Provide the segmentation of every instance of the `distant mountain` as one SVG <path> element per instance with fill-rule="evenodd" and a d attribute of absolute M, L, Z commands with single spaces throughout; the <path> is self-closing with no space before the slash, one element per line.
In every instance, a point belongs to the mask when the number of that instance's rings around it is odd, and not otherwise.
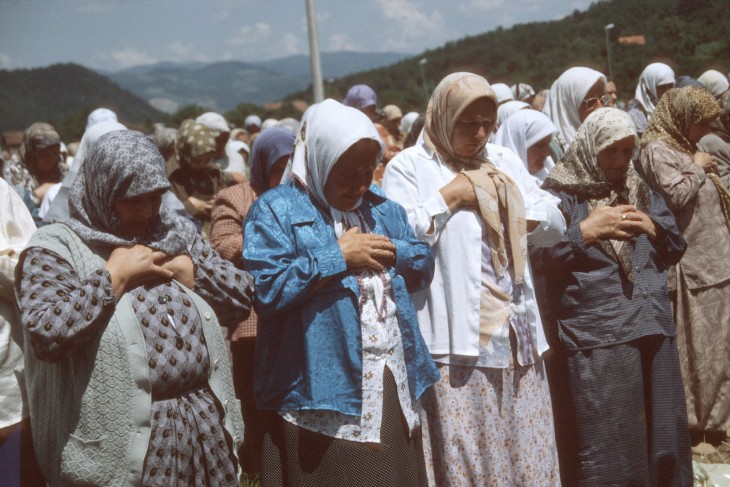
<path fill-rule="evenodd" d="M 411 56 L 411 54 L 395 53 L 369 53 L 342 51 L 338 52 L 324 52 L 320 54 L 323 74 L 324 79 L 337 78 L 355 73 L 391 65 Z M 261 62 L 251 63 L 251 64 L 294 76 L 305 76 L 309 82 L 310 75 L 310 61 L 309 56 L 297 55 Z"/>
<path fill-rule="evenodd" d="M 131 68 L 107 75 L 117 84 L 146 100 L 158 109 L 171 113 L 186 105 L 195 104 L 222 112 L 233 109 L 241 102 L 261 104 L 280 100 L 291 92 L 303 90 L 311 83 L 309 56 L 290 56 L 269 61 L 248 63 L 236 61 L 219 62 L 211 64 L 193 63 L 182 64 L 162 63 Z M 403 59 L 408 55 L 396 53 L 374 53 L 333 52 L 320 54 L 324 79 L 335 78 L 358 72 L 388 65 Z"/>
<path fill-rule="evenodd" d="M 52 124 L 58 128 L 71 117 L 98 107 L 106 107 L 115 111 L 121 122 L 131 125 L 141 125 L 147 122 L 161 119 L 164 115 L 137 96 L 121 88 L 107 78 L 91 70 L 76 64 L 57 64 L 45 68 L 16 70 L 10 71 L 0 69 L 0 131 L 24 129 L 34 122 L 44 121 Z"/>

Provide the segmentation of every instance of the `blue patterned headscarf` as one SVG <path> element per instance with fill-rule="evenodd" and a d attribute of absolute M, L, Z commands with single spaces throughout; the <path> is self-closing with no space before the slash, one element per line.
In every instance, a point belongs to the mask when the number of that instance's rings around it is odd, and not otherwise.
<path fill-rule="evenodd" d="M 113 208 L 116 201 L 156 192 L 165 192 L 170 186 L 165 170 L 165 161 L 152 141 L 139 131 L 119 130 L 102 135 L 94 145 L 72 186 L 69 204 L 71 217 L 61 222 L 70 227 L 86 244 L 113 247 L 143 244 L 171 255 L 188 254 L 188 245 L 193 241 L 196 231 L 194 225 L 169 209 L 162 207 L 156 223 L 144 233 L 132 240 L 118 235 L 121 222 Z"/>

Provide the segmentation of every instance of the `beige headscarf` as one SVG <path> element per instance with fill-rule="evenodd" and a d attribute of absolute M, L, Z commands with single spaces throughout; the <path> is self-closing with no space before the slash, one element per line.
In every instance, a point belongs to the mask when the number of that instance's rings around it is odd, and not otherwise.
<path fill-rule="evenodd" d="M 628 204 L 636 206 L 640 211 L 647 212 L 650 206 L 650 192 L 648 186 L 638 175 L 630 164 L 625 179 L 622 183 L 614 184 L 607 180 L 597 161 L 598 154 L 616 142 L 631 136 L 637 144 L 638 138 L 634 124 L 627 113 L 615 108 L 600 108 L 589 115 L 577 131 L 574 142 L 545 180 L 542 189 L 553 189 L 587 197 L 590 211 L 602 206 L 613 206 Z M 607 254 L 615 259 L 629 280 L 634 283 L 634 276 L 630 253 L 630 241 L 611 239 L 598 242 Z"/>
<path fill-rule="evenodd" d="M 642 147 L 653 141 L 662 141 L 677 150 L 691 155 L 697 152 L 696 144 L 690 141 L 687 136 L 692 125 L 701 122 L 718 118 L 722 111 L 716 99 L 705 89 L 694 86 L 671 89 L 664 94 L 658 104 L 641 140 Z"/>
<path fill-rule="evenodd" d="M 482 98 L 488 98 L 497 106 L 496 97 L 487 80 L 475 74 L 463 72 L 459 72 L 446 76 L 434 90 L 427 108 L 424 131 L 424 144 L 438 154 L 455 171 L 464 173 L 473 184 L 482 220 L 485 225 L 485 232 L 487 243 L 490 249 L 495 272 L 498 277 L 502 277 L 510 261 L 507 252 L 500 213 L 505 215 L 505 226 L 509 236 L 514 277 L 513 282 L 519 284 L 523 282 L 527 249 L 525 210 L 522 195 L 518 186 L 492 163 L 482 146 L 473 157 L 461 157 L 455 152 L 451 142 L 451 136 L 462 112 L 473 102 Z"/>
<path fill-rule="evenodd" d="M 705 89 L 694 86 L 688 86 L 683 88 L 669 90 L 662 98 L 659 103 L 652 119 L 642 137 L 641 143 L 643 147 L 653 141 L 661 141 L 678 151 L 691 155 L 698 151 L 696 144 L 687 138 L 690 128 L 697 123 L 718 118 L 722 114 L 722 110 L 717 100 Z M 726 188 L 717 174 L 708 174 L 717 191 L 726 225 L 730 231 L 730 191 Z"/>

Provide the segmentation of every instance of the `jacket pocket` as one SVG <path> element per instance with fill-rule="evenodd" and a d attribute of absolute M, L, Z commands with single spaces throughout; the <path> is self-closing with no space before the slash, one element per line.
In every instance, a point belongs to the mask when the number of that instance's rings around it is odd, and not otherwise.
<path fill-rule="evenodd" d="M 71 434 L 62 452 L 61 465 L 61 478 L 79 485 L 108 485 L 113 477 L 114 462 L 109 458 L 110 452 L 104 450 L 106 436 L 91 439 L 87 439 Z"/>

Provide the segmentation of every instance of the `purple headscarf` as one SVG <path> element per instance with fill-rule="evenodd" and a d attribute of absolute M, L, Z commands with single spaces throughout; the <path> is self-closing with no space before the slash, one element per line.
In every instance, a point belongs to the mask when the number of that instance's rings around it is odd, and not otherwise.
<path fill-rule="evenodd" d="M 291 154 L 295 139 L 295 134 L 283 127 L 272 127 L 262 132 L 255 141 L 251 161 L 251 186 L 258 192 L 265 191 L 268 187 L 268 178 L 274 164 L 280 158 Z"/>

